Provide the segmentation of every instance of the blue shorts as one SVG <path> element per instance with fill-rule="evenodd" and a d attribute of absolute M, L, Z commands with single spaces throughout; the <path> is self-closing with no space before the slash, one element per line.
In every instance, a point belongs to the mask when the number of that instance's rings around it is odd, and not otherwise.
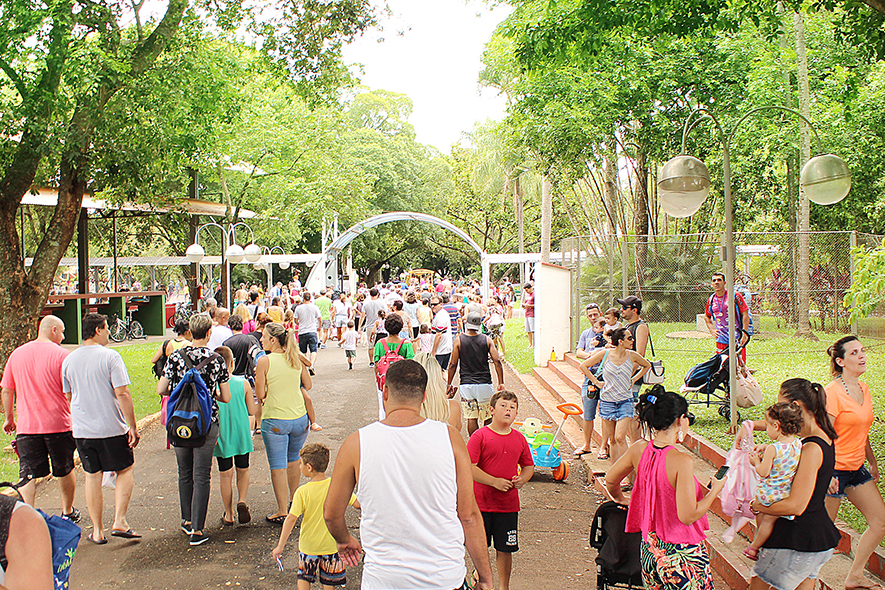
<path fill-rule="evenodd" d="M 298 335 L 298 342 L 300 350 L 303 354 L 307 354 L 308 350 L 312 353 L 316 353 L 318 346 L 317 332 L 306 332 Z"/>
<path fill-rule="evenodd" d="M 773 549 L 762 547 L 759 552 L 758 560 L 754 568 L 754 574 L 764 582 L 777 590 L 794 590 L 807 578 L 816 579 L 821 568 L 833 555 L 832 549 L 820 552 L 802 552 L 789 549 Z"/>
<path fill-rule="evenodd" d="M 603 400 L 599 400 L 598 408 L 600 416 L 603 420 L 616 421 L 634 417 L 635 413 L 635 404 L 632 398 L 617 402 L 608 402 Z"/>
<path fill-rule="evenodd" d="M 592 399 L 587 397 L 587 392 L 589 385 L 589 379 L 585 377 L 581 390 L 581 398 L 583 406 L 583 421 L 591 421 L 595 420 L 599 401 L 598 396 Z"/>
<path fill-rule="evenodd" d="M 846 489 L 859 486 L 873 480 L 872 475 L 863 464 L 859 469 L 854 471 L 834 470 L 833 477 L 837 478 L 839 485 L 837 494 L 827 494 L 828 497 L 839 498 L 847 498 Z"/>
<path fill-rule="evenodd" d="M 309 431 L 310 422 L 306 414 L 295 420 L 270 419 L 266 418 L 261 421 L 261 432 L 269 465 L 271 470 L 286 469 L 289 463 L 297 462 L 300 458 L 299 453 L 305 442 Z"/>

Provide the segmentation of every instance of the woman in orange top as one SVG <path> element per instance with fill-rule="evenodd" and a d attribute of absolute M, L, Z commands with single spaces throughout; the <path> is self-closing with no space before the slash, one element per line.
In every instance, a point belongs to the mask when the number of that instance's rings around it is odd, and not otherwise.
<path fill-rule="evenodd" d="M 867 521 L 868 527 L 861 537 L 855 552 L 853 564 L 845 580 L 845 588 L 879 588 L 864 576 L 864 568 L 870 556 L 885 536 L 885 505 L 877 486 L 879 475 L 876 458 L 869 442 L 869 430 L 874 418 L 871 397 L 868 385 L 859 379 L 866 369 L 866 355 L 863 346 L 856 336 L 850 335 L 837 340 L 828 350 L 834 380 L 826 386 L 827 410 L 838 437 L 835 441 L 835 471 L 826 504 L 830 517 L 835 521 L 842 499 L 846 498 L 857 507 Z M 869 470 L 864 466 L 865 458 L 869 465 Z"/>

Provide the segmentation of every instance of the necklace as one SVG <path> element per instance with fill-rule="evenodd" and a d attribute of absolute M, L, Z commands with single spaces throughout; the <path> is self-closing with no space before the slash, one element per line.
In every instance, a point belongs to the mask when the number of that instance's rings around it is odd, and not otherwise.
<path fill-rule="evenodd" d="M 839 379 L 845 389 L 847 394 L 854 399 L 854 396 L 846 381 L 844 379 L 842 374 L 839 374 Z"/>

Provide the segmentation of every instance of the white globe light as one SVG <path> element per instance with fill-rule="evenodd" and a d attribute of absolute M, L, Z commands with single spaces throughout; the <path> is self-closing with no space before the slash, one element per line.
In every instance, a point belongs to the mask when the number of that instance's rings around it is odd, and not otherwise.
<path fill-rule="evenodd" d="M 205 251 L 203 247 L 198 244 L 194 243 L 187 248 L 186 253 L 186 258 L 192 263 L 199 263 L 203 259 L 205 255 Z"/>
<path fill-rule="evenodd" d="M 257 244 L 251 243 L 245 247 L 244 252 L 246 261 L 251 263 L 255 263 L 260 259 L 262 254 L 261 249 Z"/>
<path fill-rule="evenodd" d="M 264 268 L 264 264 L 259 262 L 257 262 L 253 264 L 253 268 L 256 270 L 261 270 Z"/>
<path fill-rule="evenodd" d="M 279 263 L 279 268 L 284 270 L 289 268 L 290 264 L 288 261 L 284 261 Z"/>
<path fill-rule="evenodd" d="M 851 174 L 846 163 L 840 157 L 830 154 L 813 157 L 803 167 L 800 174 L 800 185 L 805 193 L 812 202 L 822 205 L 830 205 L 838 202 L 846 197 L 851 187 Z"/>
<path fill-rule="evenodd" d="M 658 198 L 662 209 L 670 216 L 680 218 L 688 217 L 697 212 L 709 193 L 711 183 L 709 171 L 702 161 L 694 157 L 686 155 L 680 155 L 670 160 L 663 166 L 658 184 Z"/>
<path fill-rule="evenodd" d="M 235 264 L 239 263 L 243 260 L 245 255 L 244 251 L 242 247 L 236 244 L 231 244 L 233 245 L 229 246 L 225 254 L 226 258 L 232 263 Z"/>

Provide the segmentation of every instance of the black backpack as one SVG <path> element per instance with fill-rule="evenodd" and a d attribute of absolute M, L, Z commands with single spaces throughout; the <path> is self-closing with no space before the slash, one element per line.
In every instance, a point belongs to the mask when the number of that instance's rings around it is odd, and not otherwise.
<path fill-rule="evenodd" d="M 171 339 L 168 339 L 163 342 L 162 350 L 161 348 L 162 353 L 160 357 L 153 365 L 153 372 L 157 379 L 161 378 L 168 358 L 166 354 L 166 349 Z"/>

